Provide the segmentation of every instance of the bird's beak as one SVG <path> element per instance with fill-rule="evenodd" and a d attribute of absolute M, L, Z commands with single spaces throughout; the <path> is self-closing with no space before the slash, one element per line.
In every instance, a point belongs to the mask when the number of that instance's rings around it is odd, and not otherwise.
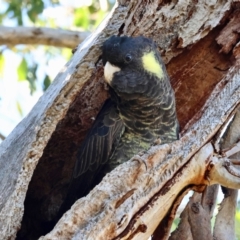
<path fill-rule="evenodd" d="M 106 81 L 110 86 L 111 84 L 111 82 L 113 78 L 114 73 L 119 72 L 121 69 L 118 67 L 113 65 L 107 61 L 104 68 L 104 76 Z"/>

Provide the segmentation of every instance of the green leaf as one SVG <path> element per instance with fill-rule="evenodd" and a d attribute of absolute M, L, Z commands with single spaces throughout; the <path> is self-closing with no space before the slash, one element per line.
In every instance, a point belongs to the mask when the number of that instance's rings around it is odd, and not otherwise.
<path fill-rule="evenodd" d="M 43 83 L 43 91 L 46 91 L 49 86 L 50 86 L 51 82 L 51 81 L 48 75 L 46 75 Z"/>
<path fill-rule="evenodd" d="M 39 14 L 43 12 L 44 8 L 44 4 L 42 0 L 32 0 L 30 5 L 28 5 L 32 7 L 27 11 L 28 16 L 33 23 L 35 23 L 37 19 L 38 15 Z"/>
<path fill-rule="evenodd" d="M 6 13 L 12 13 L 12 17 L 11 15 L 10 18 L 17 18 L 18 24 L 19 25 L 23 25 L 22 15 L 22 11 L 21 10 L 22 4 L 17 1 L 14 1 L 10 2 L 7 11 L 6 9 Z"/>
<path fill-rule="evenodd" d="M 21 116 L 23 116 L 23 113 L 22 108 L 19 102 L 17 100 L 16 102 L 16 106 L 18 111 Z"/>
<path fill-rule="evenodd" d="M 72 50 L 68 48 L 62 48 L 61 51 L 61 55 L 67 60 L 69 60 L 72 56 Z"/>
<path fill-rule="evenodd" d="M 0 13 L 0 23 L 1 25 L 4 18 L 6 15 L 5 13 Z"/>
<path fill-rule="evenodd" d="M 85 29 L 88 29 L 90 22 L 90 15 L 89 8 L 87 7 L 81 7 L 83 8 L 79 8 L 75 10 L 74 19 L 74 24 L 79 27 L 81 27 Z"/>
<path fill-rule="evenodd" d="M 5 63 L 5 59 L 3 55 L 4 54 L 0 54 L 0 77 L 3 77 Z"/>
<path fill-rule="evenodd" d="M 17 69 L 18 79 L 18 81 L 22 81 L 27 79 L 27 73 L 28 69 L 27 62 L 25 58 L 23 58 Z"/>
<path fill-rule="evenodd" d="M 34 91 L 35 93 L 36 89 L 36 82 L 37 78 L 36 73 L 38 66 L 36 63 L 34 66 L 29 68 L 28 70 L 27 77 L 27 81 L 29 82 L 30 88 L 30 94 L 32 95 Z"/>
<path fill-rule="evenodd" d="M 36 18 L 36 16 L 35 12 L 31 9 L 27 11 L 27 14 L 30 20 L 34 23 Z"/>
<path fill-rule="evenodd" d="M 238 210 L 236 211 L 235 220 L 235 231 L 237 239 L 240 239 L 240 211 Z"/>
<path fill-rule="evenodd" d="M 32 2 L 32 9 L 38 14 L 42 13 L 44 9 L 44 4 L 42 0 L 34 0 L 30 1 Z"/>

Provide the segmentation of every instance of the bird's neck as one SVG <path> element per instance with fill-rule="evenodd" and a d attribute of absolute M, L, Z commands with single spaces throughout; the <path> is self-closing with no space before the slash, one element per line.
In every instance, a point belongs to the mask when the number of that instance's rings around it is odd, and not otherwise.
<path fill-rule="evenodd" d="M 143 98 L 139 97 L 138 99 L 130 100 L 121 100 L 121 102 L 117 104 L 120 114 L 125 115 L 127 112 L 133 119 L 134 120 L 143 119 L 148 119 L 149 123 L 155 123 L 156 121 L 156 117 L 160 116 L 164 116 L 166 114 L 170 111 L 174 110 L 175 112 L 175 99 L 173 93 L 174 95 L 173 91 L 168 93 L 168 97 L 162 97 L 161 95 L 155 98 L 149 98 L 147 97 Z"/>

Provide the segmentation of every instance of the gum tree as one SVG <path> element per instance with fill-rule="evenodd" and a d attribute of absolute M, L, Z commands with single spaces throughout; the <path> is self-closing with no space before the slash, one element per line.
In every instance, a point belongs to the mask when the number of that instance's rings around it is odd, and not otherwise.
<path fill-rule="evenodd" d="M 14 239 L 18 230 L 24 235 L 24 231 L 33 238 L 45 234 L 41 239 L 146 239 L 153 234 L 153 239 L 196 239 L 227 239 L 234 239 L 234 221 L 237 193 L 236 189 L 240 188 L 239 156 L 240 120 L 239 104 L 240 100 L 239 37 L 240 26 L 238 21 L 240 12 L 238 1 L 201 1 L 197 2 L 183 1 L 119 1 L 110 14 L 92 35 L 79 45 L 73 56 L 29 114 L 0 146 L 0 174 L 1 178 L 0 189 L 2 194 L 0 201 L 0 232 L 4 239 Z M 172 85 L 176 93 L 178 117 L 181 125 L 181 139 L 170 144 L 152 146 L 147 153 L 134 156 L 130 161 L 118 167 L 109 174 L 85 197 L 77 201 L 67 213 L 55 224 L 57 212 L 65 196 L 76 156 L 76 152 L 99 109 L 108 95 L 104 82 L 100 48 L 104 40 L 113 34 L 134 36 L 139 35 L 150 37 L 156 42 L 165 61 Z M 179 204 L 189 190 L 196 191 L 181 215 L 181 220 L 177 230 L 169 236 L 170 228 Z M 219 188 L 217 184 L 223 185 L 225 195 L 212 233 L 210 222 L 215 204 L 217 192 Z M 49 229 L 42 227 L 47 225 Z"/>

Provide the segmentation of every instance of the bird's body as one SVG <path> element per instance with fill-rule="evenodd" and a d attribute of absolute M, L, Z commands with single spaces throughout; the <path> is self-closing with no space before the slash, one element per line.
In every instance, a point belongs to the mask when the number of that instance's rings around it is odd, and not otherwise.
<path fill-rule="evenodd" d="M 146 150 L 158 139 L 163 143 L 168 143 L 178 139 L 178 123 L 176 115 L 174 94 L 163 62 L 153 41 L 147 38 L 141 37 L 132 38 L 112 36 L 104 43 L 102 56 L 105 67 L 104 71 L 105 79 L 109 85 L 111 98 L 104 104 L 87 136 L 78 152 L 77 160 L 75 166 L 73 176 L 73 181 L 78 187 L 73 189 L 78 193 L 76 197 L 80 197 L 86 194 L 96 181 L 100 180 L 102 176 L 120 164 L 128 160 L 142 150 Z"/>

